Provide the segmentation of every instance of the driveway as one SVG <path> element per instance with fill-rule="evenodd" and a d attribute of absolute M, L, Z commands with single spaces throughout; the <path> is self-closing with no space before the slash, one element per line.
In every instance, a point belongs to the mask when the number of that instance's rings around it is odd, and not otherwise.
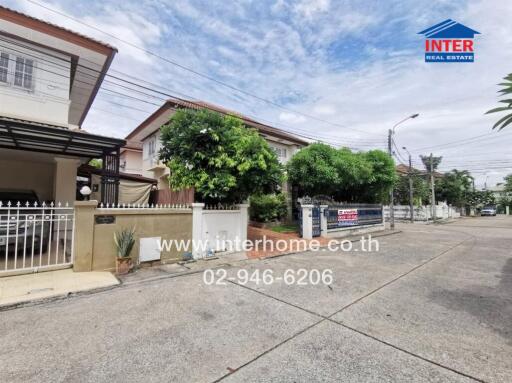
<path fill-rule="evenodd" d="M 333 285 L 286 285 L 282 279 L 266 286 L 253 280 L 242 286 L 238 277 L 240 267 L 229 267 L 225 285 L 205 285 L 202 273 L 137 283 L 94 294 L 0 312 L 0 382 L 218 382 L 509 382 L 512 375 L 512 217 L 481 217 L 443 225 L 399 225 L 401 233 L 380 238 L 380 252 L 310 252 L 262 260 L 251 260 L 242 266 L 249 272 L 271 270 L 274 276 L 283 276 L 287 269 L 331 269 L 334 277 Z"/>

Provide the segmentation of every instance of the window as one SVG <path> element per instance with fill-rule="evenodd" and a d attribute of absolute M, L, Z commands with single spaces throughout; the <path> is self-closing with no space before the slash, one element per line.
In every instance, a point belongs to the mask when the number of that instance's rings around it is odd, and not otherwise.
<path fill-rule="evenodd" d="M 7 83 L 8 79 L 9 58 L 9 54 L 2 52 L 0 54 L 0 82 Z"/>
<path fill-rule="evenodd" d="M 11 85 L 28 90 L 33 90 L 35 85 L 34 76 L 34 68 L 35 64 L 34 60 L 18 56 L 4 52 L 0 52 L 0 83 Z"/>
<path fill-rule="evenodd" d="M 276 154 L 278 158 L 286 158 L 287 154 L 287 152 L 286 148 L 273 147 L 272 145 L 272 148 Z"/>
<path fill-rule="evenodd" d="M 16 60 L 15 66 L 14 81 L 14 85 L 27 89 L 32 89 L 32 85 L 33 83 L 32 79 L 33 69 L 33 60 L 27 59 L 21 57 L 17 57 Z"/>

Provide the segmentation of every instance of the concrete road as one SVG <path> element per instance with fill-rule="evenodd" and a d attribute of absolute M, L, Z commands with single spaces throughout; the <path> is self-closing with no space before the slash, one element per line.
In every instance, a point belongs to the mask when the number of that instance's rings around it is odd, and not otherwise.
<path fill-rule="evenodd" d="M 288 285 L 279 279 L 270 285 L 249 281 L 246 285 L 239 284 L 240 267 L 227 269 L 225 285 L 205 285 L 201 274 L 141 282 L 99 293 L 0 312 L 0 382 L 367 382 L 511 382 L 512 371 L 512 217 L 482 217 L 441 225 L 400 225 L 401 233 L 380 238 L 380 252 L 311 252 L 246 263 L 243 268 L 249 272 L 271 270 L 276 279 L 289 269 L 332 269 L 334 278 L 333 285 Z"/>

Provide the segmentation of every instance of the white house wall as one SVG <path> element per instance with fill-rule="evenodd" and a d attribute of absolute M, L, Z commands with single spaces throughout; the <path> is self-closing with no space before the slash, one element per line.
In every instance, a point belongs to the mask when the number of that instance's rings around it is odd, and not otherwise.
<path fill-rule="evenodd" d="M 70 98 L 69 92 L 70 86 L 70 72 L 71 68 L 70 57 L 39 47 L 34 50 L 19 46 L 13 39 L 14 43 L 6 42 L 3 37 L 0 43 L 0 52 L 9 53 L 10 68 L 14 68 L 16 57 L 22 57 L 34 61 L 33 77 L 34 85 L 33 89 L 29 90 L 13 86 L 12 81 L 14 77 L 13 71 L 9 70 L 9 83 L 0 82 L 0 115 L 8 116 L 28 120 L 46 122 L 59 125 L 68 125 Z M 23 45 L 30 46 L 25 41 Z M 44 54 L 37 51 L 49 52 Z M 51 56 L 59 56 L 57 58 Z"/>

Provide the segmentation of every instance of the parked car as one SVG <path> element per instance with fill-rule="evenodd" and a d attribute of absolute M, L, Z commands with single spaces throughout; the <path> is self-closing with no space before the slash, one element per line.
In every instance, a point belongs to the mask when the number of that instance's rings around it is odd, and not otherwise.
<path fill-rule="evenodd" d="M 6 248 L 8 253 L 14 253 L 16 249 L 16 240 L 18 243 L 18 254 L 23 254 L 23 247 L 26 248 L 27 253 L 33 248 L 36 253 L 42 245 L 43 251 L 47 247 L 50 231 L 50 222 L 44 222 L 42 215 L 43 211 L 40 200 L 35 192 L 30 190 L 0 189 L 0 200 L 2 204 L 0 207 L 0 254 L 5 254 Z M 19 201 L 21 209 L 16 209 Z M 7 205 L 10 201 L 10 207 Z"/>
<path fill-rule="evenodd" d="M 492 206 L 491 205 L 487 206 L 484 206 L 481 211 L 481 216 L 496 216 L 497 212 L 496 206 Z"/>

